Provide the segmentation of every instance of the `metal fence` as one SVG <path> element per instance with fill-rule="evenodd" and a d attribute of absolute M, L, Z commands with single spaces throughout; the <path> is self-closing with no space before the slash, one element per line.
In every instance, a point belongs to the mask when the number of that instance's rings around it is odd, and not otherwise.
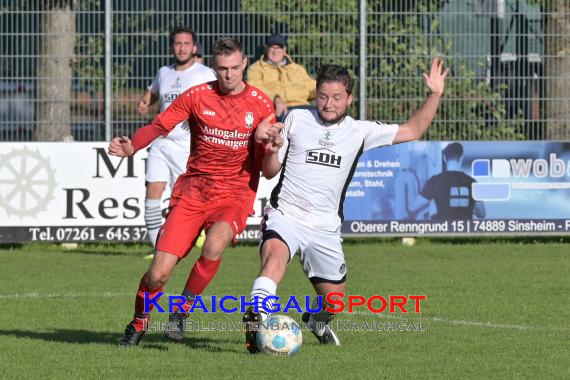
<path fill-rule="evenodd" d="M 53 140 L 52 131 L 63 130 L 76 141 L 105 140 L 117 134 L 130 134 L 149 120 L 136 113 L 136 102 L 161 65 L 170 63 L 168 29 L 178 25 L 187 25 L 194 29 L 204 47 L 208 65 L 211 45 L 218 36 L 231 35 L 241 40 L 251 63 L 261 55 L 265 36 L 274 31 L 288 36 L 289 53 L 313 75 L 322 63 L 339 63 L 349 68 L 357 80 L 353 116 L 390 122 L 404 122 L 422 102 L 427 92 L 421 74 L 428 70 L 431 57 L 440 55 L 452 69 L 443 103 L 436 121 L 425 137 L 431 140 L 519 140 L 568 139 L 570 135 L 570 6 L 566 0 L 219 0 L 2 0 L 0 20 L 0 141 Z"/>

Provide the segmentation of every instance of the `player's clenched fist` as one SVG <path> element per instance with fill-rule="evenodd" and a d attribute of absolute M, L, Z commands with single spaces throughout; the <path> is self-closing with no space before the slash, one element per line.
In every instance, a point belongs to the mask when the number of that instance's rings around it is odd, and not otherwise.
<path fill-rule="evenodd" d="M 272 113 L 259 124 L 256 130 L 255 139 L 257 143 L 263 143 L 268 140 L 270 136 L 278 134 L 283 127 L 283 123 L 271 123 L 275 116 L 276 115 Z"/>
<path fill-rule="evenodd" d="M 269 136 L 269 137 L 265 145 L 265 149 L 266 153 L 277 153 L 279 149 L 283 146 L 284 142 L 284 140 L 282 136 L 277 132 L 277 134 Z"/>
<path fill-rule="evenodd" d="M 140 100 L 138 104 L 138 113 L 142 115 L 144 115 L 146 114 L 148 110 L 148 106 L 146 102 L 144 100 Z"/>
<path fill-rule="evenodd" d="M 131 141 L 126 135 L 121 137 L 116 137 L 112 139 L 109 145 L 108 149 L 108 153 L 111 155 L 121 157 L 126 157 L 131 156 L 134 152 L 134 148 L 131 143 Z"/>

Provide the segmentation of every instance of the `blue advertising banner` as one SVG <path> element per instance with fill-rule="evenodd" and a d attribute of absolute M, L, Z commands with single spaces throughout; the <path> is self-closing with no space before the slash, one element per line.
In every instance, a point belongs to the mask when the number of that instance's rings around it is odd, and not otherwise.
<path fill-rule="evenodd" d="M 348 235 L 400 235 L 404 236 L 423 235 L 459 234 L 464 235 L 501 234 L 566 233 L 570 231 L 570 142 L 470 142 L 413 142 L 369 151 L 362 156 L 347 192 L 344 207 L 345 221 L 341 230 Z"/>

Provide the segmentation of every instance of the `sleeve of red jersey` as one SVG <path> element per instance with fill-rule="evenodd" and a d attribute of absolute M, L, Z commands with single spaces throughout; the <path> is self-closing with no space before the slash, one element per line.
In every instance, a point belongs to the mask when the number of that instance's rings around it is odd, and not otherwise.
<path fill-rule="evenodd" d="M 275 115 L 275 109 L 272 101 L 262 92 L 263 99 L 259 102 L 260 111 L 262 116 L 262 120 L 271 115 L 271 114 Z M 255 163 L 258 168 L 262 168 L 262 163 L 265 152 L 264 145 L 263 143 L 255 143 L 255 148 L 254 157 Z M 270 120 L 271 124 L 276 122 L 275 116 Z M 262 102 L 264 98 L 267 102 Z"/>
<path fill-rule="evenodd" d="M 265 112 L 263 118 L 264 118 L 272 114 L 276 115 L 275 114 L 275 110 L 273 102 L 274 101 L 270 98 L 264 93 L 262 93 L 262 97 L 263 97 L 262 101 L 261 106 L 264 112 Z M 274 123 L 276 122 L 276 118 L 274 117 L 271 122 Z M 269 107 L 267 107 L 267 104 L 269 104 Z M 265 100 L 266 102 L 263 101 Z"/>
<path fill-rule="evenodd" d="M 159 136 L 165 136 L 177 125 L 183 121 L 188 120 L 193 110 L 193 96 L 188 90 L 182 94 L 165 110 L 156 116 L 156 117 L 150 124 L 138 129 L 132 137 L 131 141 L 134 148 L 135 148 L 135 152 L 147 146 Z"/>

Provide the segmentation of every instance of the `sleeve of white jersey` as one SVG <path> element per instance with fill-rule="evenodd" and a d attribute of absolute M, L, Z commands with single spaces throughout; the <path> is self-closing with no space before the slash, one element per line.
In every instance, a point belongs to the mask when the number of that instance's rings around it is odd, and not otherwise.
<path fill-rule="evenodd" d="M 160 82 L 160 71 L 159 71 L 149 87 L 146 88 L 152 93 L 157 95 L 159 94 Z"/>
<path fill-rule="evenodd" d="M 206 67 L 209 72 L 208 75 L 211 79 L 208 79 L 208 81 L 212 81 L 217 80 L 217 77 L 215 72 L 212 68 L 208 67 Z"/>
<path fill-rule="evenodd" d="M 195 84 L 199 84 L 213 81 L 217 79 L 215 72 L 213 69 L 207 66 L 199 64 L 201 65 L 200 79 L 200 83 Z"/>
<path fill-rule="evenodd" d="M 282 164 L 285 158 L 286 153 L 289 145 L 289 136 L 293 123 L 294 118 L 292 113 L 290 112 L 287 116 L 283 122 L 284 126 L 281 131 L 281 137 L 283 138 L 284 142 L 283 146 L 279 149 L 278 154 L 278 158 L 280 163 Z"/>
<path fill-rule="evenodd" d="M 392 144 L 398 129 L 399 125 L 395 124 L 387 124 L 377 121 L 356 121 L 364 133 L 364 151 L 378 147 Z"/>

